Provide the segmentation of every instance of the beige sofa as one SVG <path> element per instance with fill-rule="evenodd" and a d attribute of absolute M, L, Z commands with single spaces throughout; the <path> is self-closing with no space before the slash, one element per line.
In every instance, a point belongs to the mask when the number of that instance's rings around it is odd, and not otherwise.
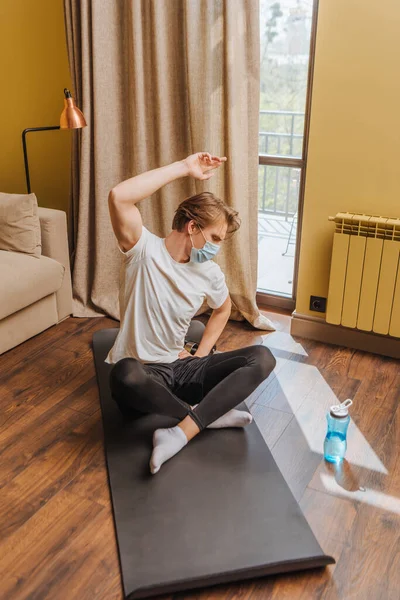
<path fill-rule="evenodd" d="M 72 312 L 72 292 L 68 242 L 66 213 L 60 210 L 38 207 L 38 214 L 40 222 L 42 250 L 39 258 L 20 252 L 0 250 L 0 354 L 20 344 L 24 341 L 67 318 Z"/>

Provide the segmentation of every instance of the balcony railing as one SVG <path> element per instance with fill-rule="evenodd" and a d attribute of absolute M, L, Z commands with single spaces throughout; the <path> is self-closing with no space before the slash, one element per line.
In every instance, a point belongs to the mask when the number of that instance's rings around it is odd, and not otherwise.
<path fill-rule="evenodd" d="M 298 203 L 300 178 L 300 169 L 292 166 L 276 166 L 259 164 L 259 212 L 269 214 L 283 216 L 286 221 L 296 215 Z M 276 120 L 280 117 L 290 120 L 288 131 L 284 132 L 259 130 L 259 154 L 277 156 L 283 158 L 300 158 L 302 153 L 303 134 L 295 133 L 296 127 L 303 132 L 304 118 L 305 112 L 270 110 L 260 110 L 260 125 L 262 120 L 262 115 L 276 115 Z M 303 122 L 297 125 L 296 120 L 302 118 Z"/>

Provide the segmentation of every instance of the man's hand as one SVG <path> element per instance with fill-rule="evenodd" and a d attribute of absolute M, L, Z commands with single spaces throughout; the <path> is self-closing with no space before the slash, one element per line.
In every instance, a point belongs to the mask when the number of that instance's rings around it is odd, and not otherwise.
<path fill-rule="evenodd" d="M 187 169 L 187 174 L 199 180 L 209 180 L 215 173 L 209 171 L 215 171 L 223 162 L 227 160 L 227 157 L 223 157 L 213 156 L 206 152 L 200 152 L 191 155 L 184 159 L 183 162 Z"/>
<path fill-rule="evenodd" d="M 183 349 L 178 355 L 178 356 L 180 359 L 185 358 L 189 356 L 192 357 L 196 357 L 195 353 L 194 355 L 190 353 L 185 349 Z M 197 356 L 198 358 L 200 357 L 198 356 Z"/>

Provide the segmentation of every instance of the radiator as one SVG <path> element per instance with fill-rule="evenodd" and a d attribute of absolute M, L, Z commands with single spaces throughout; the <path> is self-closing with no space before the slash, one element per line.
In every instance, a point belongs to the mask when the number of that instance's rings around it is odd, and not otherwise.
<path fill-rule="evenodd" d="M 395 337 L 400 337 L 400 276 L 399 261 L 400 239 L 400 219 L 344 212 L 328 219 L 335 222 L 335 226 L 327 303 L 326 320 L 329 323 Z"/>

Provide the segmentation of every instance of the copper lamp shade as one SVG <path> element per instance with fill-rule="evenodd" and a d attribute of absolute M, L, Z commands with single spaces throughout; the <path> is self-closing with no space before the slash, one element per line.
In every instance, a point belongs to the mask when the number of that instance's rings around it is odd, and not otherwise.
<path fill-rule="evenodd" d="M 64 92 L 65 96 L 64 103 L 64 109 L 60 118 L 60 125 L 30 128 L 25 129 L 22 134 L 22 143 L 23 147 L 25 168 L 27 187 L 28 193 L 31 193 L 27 148 L 26 141 L 26 137 L 27 133 L 37 131 L 43 131 L 65 129 L 80 129 L 87 126 L 87 124 L 83 114 L 77 107 L 69 90 L 65 87 Z"/>
<path fill-rule="evenodd" d="M 76 105 L 74 100 L 69 90 L 65 87 L 64 92 L 65 96 L 64 101 L 64 108 L 60 118 L 60 127 L 64 129 L 76 129 L 85 127 L 87 124 L 83 114 Z"/>

